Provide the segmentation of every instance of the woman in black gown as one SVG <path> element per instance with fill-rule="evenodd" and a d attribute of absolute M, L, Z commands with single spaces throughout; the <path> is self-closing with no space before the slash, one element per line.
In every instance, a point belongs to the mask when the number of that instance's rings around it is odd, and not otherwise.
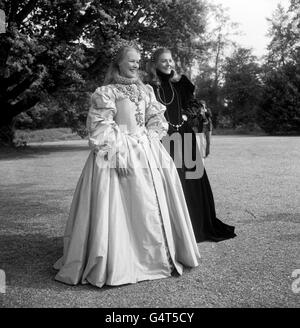
<path fill-rule="evenodd" d="M 154 52 L 151 58 L 151 62 L 148 71 L 148 81 L 152 86 L 158 101 L 159 101 L 167 107 L 165 115 L 169 123 L 169 136 L 175 133 L 179 133 L 182 139 L 186 135 L 192 136 L 190 151 L 194 160 L 198 158 L 196 152 L 200 150 L 197 145 L 196 136 L 191 126 L 190 105 L 196 101 L 193 97 L 195 87 L 185 75 L 178 76 L 174 69 L 174 63 L 170 50 L 164 48 L 160 48 Z M 197 242 L 206 241 L 214 241 L 216 242 L 235 237 L 234 227 L 223 223 L 216 216 L 214 200 L 212 192 L 205 168 L 202 167 L 202 176 L 195 179 L 187 179 L 186 173 L 195 171 L 197 167 L 191 168 L 187 167 L 183 159 L 180 166 L 177 165 L 178 172 L 180 177 Z M 184 156 L 186 147 L 183 139 L 181 152 Z M 173 159 L 176 151 L 174 146 L 170 152 Z M 197 164 L 201 165 L 198 160 Z"/>

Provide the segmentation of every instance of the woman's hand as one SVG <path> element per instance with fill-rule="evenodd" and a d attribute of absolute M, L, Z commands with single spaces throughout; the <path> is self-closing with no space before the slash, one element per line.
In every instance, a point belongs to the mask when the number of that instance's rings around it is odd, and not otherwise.
<path fill-rule="evenodd" d="M 125 162 L 124 164 L 124 160 L 123 162 L 118 155 L 117 153 L 116 158 L 116 168 L 115 168 L 120 178 L 121 177 L 125 177 L 129 175 L 129 170 L 126 164 Z"/>
<path fill-rule="evenodd" d="M 192 119 L 197 117 L 197 115 L 198 115 L 196 111 L 193 107 L 191 107 L 187 108 L 184 112 L 183 110 L 183 114 L 187 115 L 188 119 Z"/>
<path fill-rule="evenodd" d="M 129 170 L 126 168 L 116 168 L 117 174 L 118 172 L 119 177 L 127 177 L 129 174 Z"/>
<path fill-rule="evenodd" d="M 155 130 L 150 130 L 152 129 L 148 130 L 148 138 L 150 142 L 153 141 L 158 141 L 160 140 L 159 135 Z"/>

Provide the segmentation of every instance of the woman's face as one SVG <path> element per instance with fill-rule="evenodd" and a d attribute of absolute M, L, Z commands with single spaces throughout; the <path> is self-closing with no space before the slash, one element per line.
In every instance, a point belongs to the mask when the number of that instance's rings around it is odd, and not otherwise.
<path fill-rule="evenodd" d="M 129 78 L 134 78 L 138 76 L 138 71 L 140 63 L 140 55 L 136 50 L 132 49 L 133 50 L 128 50 L 119 64 L 120 75 Z"/>
<path fill-rule="evenodd" d="M 159 57 L 156 65 L 156 69 L 166 74 L 170 74 L 173 69 L 174 71 L 175 65 L 174 61 L 170 52 L 163 52 Z"/>

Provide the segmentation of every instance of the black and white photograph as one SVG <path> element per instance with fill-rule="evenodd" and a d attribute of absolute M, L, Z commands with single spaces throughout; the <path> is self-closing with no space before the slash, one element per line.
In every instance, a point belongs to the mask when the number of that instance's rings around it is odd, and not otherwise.
<path fill-rule="evenodd" d="M 92 308 L 100 310 L 99 324 L 104 326 L 173 325 L 190 326 L 201 322 L 201 309 L 297 309 L 300 305 L 300 0 L 0 0 L 0 308 Z"/>

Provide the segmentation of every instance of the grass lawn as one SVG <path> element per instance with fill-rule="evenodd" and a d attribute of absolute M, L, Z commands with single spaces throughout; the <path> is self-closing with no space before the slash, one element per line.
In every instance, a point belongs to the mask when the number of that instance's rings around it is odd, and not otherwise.
<path fill-rule="evenodd" d="M 38 142 L 42 142 L 74 140 L 82 140 L 80 136 L 76 133 L 73 133 L 70 128 L 50 128 L 52 129 L 30 130 L 16 130 L 16 136 L 17 140 L 26 142 L 27 143 Z M 260 130 L 251 131 L 244 129 L 240 130 L 228 129 L 213 129 L 213 134 L 216 135 L 259 135 L 261 136 L 266 135 Z"/>
<path fill-rule="evenodd" d="M 77 134 L 72 132 L 70 128 L 50 128 L 52 129 L 30 130 L 17 130 L 16 133 L 16 139 L 24 141 L 28 143 L 35 142 L 60 141 L 58 140 L 80 140 L 81 138 Z"/>
<path fill-rule="evenodd" d="M 299 206 L 300 184 L 300 137 L 213 136 L 210 156 L 206 161 L 207 171 L 214 195 L 218 217 L 225 222 L 236 226 L 237 238 L 218 243 L 204 242 L 198 244 L 202 259 L 199 267 L 185 271 L 182 276 L 117 287 L 105 287 L 101 289 L 88 285 L 70 286 L 54 281 L 55 271 L 51 266 L 62 254 L 62 237 L 73 193 L 89 151 L 85 140 L 62 141 L 30 144 L 27 149 L 5 151 L 0 149 L 0 268 L 6 272 L 6 293 L 0 293 L 0 307 L 274 307 L 300 307 L 300 294 L 292 293 L 292 272 L 300 267 L 300 211 Z"/>

